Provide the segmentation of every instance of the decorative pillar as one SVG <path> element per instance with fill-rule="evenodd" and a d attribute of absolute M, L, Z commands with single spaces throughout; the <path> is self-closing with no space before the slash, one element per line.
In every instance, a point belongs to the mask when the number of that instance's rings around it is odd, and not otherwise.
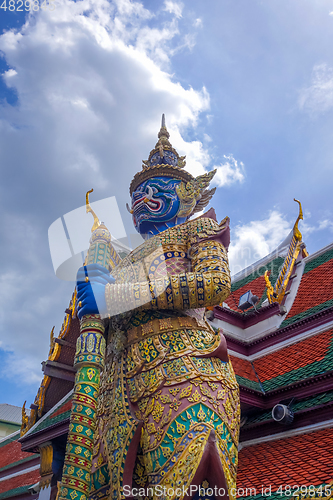
<path fill-rule="evenodd" d="M 100 315 L 84 315 L 80 323 L 80 335 L 77 340 L 74 366 L 77 370 L 74 390 L 66 452 L 58 500 L 86 500 L 89 496 L 91 481 L 91 475 L 93 444 L 93 440 L 96 427 L 96 413 L 101 371 L 104 367 L 104 362 L 106 342 L 103 336 L 105 328 Z M 86 209 L 93 214 L 94 222 L 90 244 L 86 261 L 87 265 L 95 263 L 99 264 L 111 271 L 120 260 L 111 243 L 111 236 L 107 228 L 101 224 L 89 204 L 89 191 L 86 196 Z"/>
<path fill-rule="evenodd" d="M 96 426 L 96 413 L 98 392 L 100 380 L 100 373 L 104 366 L 105 344 L 103 323 L 98 315 L 85 315 L 81 321 L 81 333 L 77 341 L 74 366 L 77 370 L 66 452 L 59 498 L 74 500 L 87 500 L 90 490 L 90 474 L 92 462 L 93 439 Z"/>

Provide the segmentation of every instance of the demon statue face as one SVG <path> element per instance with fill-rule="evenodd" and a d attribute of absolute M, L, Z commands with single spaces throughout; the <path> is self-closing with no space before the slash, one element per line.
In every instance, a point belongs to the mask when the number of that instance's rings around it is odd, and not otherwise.
<path fill-rule="evenodd" d="M 132 194 L 131 212 L 133 217 L 133 221 L 136 229 L 143 237 L 147 238 L 177 224 L 185 222 L 186 217 L 182 216 L 178 217 L 181 202 L 177 192 L 177 187 L 181 184 L 180 180 L 167 177 L 153 177 L 140 184 Z"/>

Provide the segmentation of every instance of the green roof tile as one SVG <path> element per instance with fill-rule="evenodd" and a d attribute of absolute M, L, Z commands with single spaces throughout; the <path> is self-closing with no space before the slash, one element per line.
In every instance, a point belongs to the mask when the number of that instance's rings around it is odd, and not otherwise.
<path fill-rule="evenodd" d="M 253 381 L 238 375 L 236 375 L 236 378 L 239 385 L 242 386 L 250 388 L 259 392 L 263 392 L 263 391 L 259 383 L 260 382 Z"/>
<path fill-rule="evenodd" d="M 45 418 L 39 423 L 37 421 L 36 427 L 30 432 L 30 436 L 40 431 L 45 428 L 52 426 L 69 418 L 70 418 L 70 415 L 71 411 L 69 410 L 52 417 L 52 415 L 58 411 L 67 403 L 71 400 L 72 396 L 72 391 L 71 391 L 61 405 L 53 409 L 53 411 Z"/>
<path fill-rule="evenodd" d="M 271 500 L 289 500 L 293 499 L 296 500 L 297 496 L 286 495 L 282 493 L 287 485 L 282 483 L 282 487 L 281 492 L 273 491 L 273 487 L 270 495 L 266 496 L 259 493 L 259 494 L 255 495 L 251 495 L 250 488 L 247 489 L 247 490 L 248 496 L 237 496 L 237 500 L 243 500 L 251 498 L 251 500 L 267 500 L 268 498 Z M 324 488 L 328 485 L 323 483 L 319 484 L 317 483 L 313 485 L 317 491 L 321 486 L 323 489 L 323 493 L 322 497 L 325 498 L 325 492 Z M 296 492 L 297 486 L 291 485 L 291 491 Z M 241 485 L 237 484 L 237 489 L 241 491 Z M 318 499 L 318 494 L 315 496 L 313 496 L 313 500 Z M 305 498 L 309 498 L 310 495 L 306 495 L 302 497 Z M 302 498 L 301 491 L 299 491 L 300 495 L 300 498 Z M 327 500 L 329 500 L 333 497 L 327 497 Z M 257 493 L 261 490 L 257 488 Z M 263 489 L 266 491 L 266 488 Z"/>
<path fill-rule="evenodd" d="M 329 260 L 333 259 L 333 249 L 331 249 L 306 263 L 303 274 L 305 274 L 310 271 L 314 269 L 320 265 L 329 261 Z"/>
<path fill-rule="evenodd" d="M 7 445 L 8 444 L 19 439 L 20 435 L 20 433 L 21 432 L 17 431 L 16 432 L 9 436 L 7 438 L 0 442 L 0 448 Z"/>
<path fill-rule="evenodd" d="M 280 329 L 285 327 L 291 324 L 306 318 L 321 311 L 325 309 L 333 306 L 333 299 L 332 299 L 325 302 L 296 315 L 286 319 L 281 323 L 280 328 Z"/>
<path fill-rule="evenodd" d="M 0 494 L 0 500 L 1 500 L 24 494 L 24 493 L 28 493 L 30 487 L 33 486 L 34 483 L 30 484 L 32 485 L 28 485 L 20 487 L 10 490 L 4 492 Z"/>

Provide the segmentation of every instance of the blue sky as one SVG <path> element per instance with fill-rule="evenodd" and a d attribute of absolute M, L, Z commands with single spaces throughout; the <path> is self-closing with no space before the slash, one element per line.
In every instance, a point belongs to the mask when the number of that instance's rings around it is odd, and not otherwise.
<path fill-rule="evenodd" d="M 94 200 L 116 196 L 126 229 L 132 233 L 131 221 L 125 208 L 129 183 L 156 142 L 161 114 L 165 112 L 172 143 L 187 159 L 187 167 L 195 176 L 216 167 L 218 172 L 214 183 L 218 188 L 212 202 L 219 219 L 230 215 L 232 234 L 230 262 L 234 272 L 273 250 L 288 234 L 298 214 L 294 196 L 302 201 L 305 218 L 300 226 L 310 254 L 333 241 L 332 203 L 333 95 L 333 0 L 208 0 L 165 1 L 95 0 L 55 0 L 55 11 L 40 11 L 31 15 L 0 11 L 0 141 L 2 238 L 1 253 L 0 349 L 1 371 L 0 401 L 19 405 L 33 402 L 41 379 L 40 363 L 47 357 L 49 334 L 53 325 L 59 330 L 74 284 L 58 280 L 54 275 L 47 239 L 48 228 L 56 219 L 82 205 L 86 190 L 94 188 Z"/>

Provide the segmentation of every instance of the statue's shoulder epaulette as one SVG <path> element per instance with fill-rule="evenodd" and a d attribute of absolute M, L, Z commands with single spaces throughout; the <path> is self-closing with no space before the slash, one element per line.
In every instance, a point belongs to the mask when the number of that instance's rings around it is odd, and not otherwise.
<path fill-rule="evenodd" d="M 222 230 L 226 228 L 229 224 L 229 219 L 227 216 L 220 224 L 213 219 L 204 217 L 200 217 L 191 221 L 187 222 L 188 227 L 188 231 L 189 243 L 194 244 L 199 240 L 197 239 L 208 238 L 220 234 Z"/>

